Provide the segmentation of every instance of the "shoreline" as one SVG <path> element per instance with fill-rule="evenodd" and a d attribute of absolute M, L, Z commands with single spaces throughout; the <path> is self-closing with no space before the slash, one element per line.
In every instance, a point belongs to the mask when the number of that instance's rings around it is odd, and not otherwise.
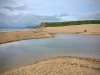
<path fill-rule="evenodd" d="M 98 59 L 87 58 L 74 56 L 59 56 L 57 57 L 45 59 L 38 61 L 32 63 L 28 65 L 22 66 L 8 70 L 0 73 L 0 75 L 26 75 L 32 73 L 32 75 L 46 75 L 50 73 L 50 75 L 55 75 L 59 73 L 60 75 L 64 75 L 68 73 L 68 75 L 70 74 L 73 75 L 85 75 L 83 74 L 90 75 L 99 75 L 100 73 L 100 60 Z M 99 37 L 100 33 L 100 25 L 89 25 L 89 26 L 84 25 L 82 26 L 83 25 L 79 26 L 70 26 L 56 27 L 52 27 L 40 29 L 34 30 L 17 31 L 5 32 L 0 32 L 0 45 L 3 44 L 16 41 L 32 39 L 49 38 L 55 37 L 52 35 L 55 34 L 74 34 L 91 35 L 98 35 Z M 85 26 L 85 28 L 87 31 L 88 32 L 84 32 L 84 28 L 81 28 Z M 54 67 L 52 66 L 55 66 L 55 69 L 53 69 Z M 79 30 L 76 29 L 78 28 Z M 93 27 L 95 26 L 95 28 Z M 49 64 L 51 65 L 48 65 Z M 66 72 L 67 71 L 69 72 Z"/>
<path fill-rule="evenodd" d="M 47 75 L 44 73 L 43 72 L 46 72 L 48 70 L 52 72 L 52 71 L 57 69 L 57 70 L 61 71 L 60 70 L 61 67 L 58 66 L 62 66 L 62 69 L 65 69 L 65 70 L 65 71 L 61 73 L 63 75 L 65 75 L 65 73 L 63 73 L 70 70 L 67 70 L 69 68 L 71 68 L 69 69 L 72 71 L 68 72 L 74 75 L 82 75 L 87 74 L 92 75 L 96 74 L 94 75 L 99 75 L 100 73 L 100 60 L 96 59 L 88 58 L 79 57 L 75 56 L 57 56 L 59 57 L 50 58 L 34 62 L 28 65 L 19 67 L 6 71 L 2 72 L 0 75 L 10 75 L 8 74 L 13 75 L 17 75 L 17 74 L 21 75 L 25 74 L 26 75 L 29 73 L 30 75 L 30 71 L 33 75 L 37 74 L 38 75 L 42 74 L 40 75 Z M 55 69 L 52 70 L 50 66 L 54 66 L 55 63 L 55 65 L 58 64 L 55 68 Z M 80 71 L 84 72 L 81 74 L 75 74 L 74 73 L 75 70 L 75 73 L 78 71 L 76 70 L 79 70 L 78 73 L 82 72 Z M 54 72 L 51 74 L 50 72 L 50 75 L 52 75 L 54 73 L 56 72 Z M 42 69 L 43 70 L 45 69 L 45 71 L 42 72 Z M 95 73 L 92 73 L 92 69 L 93 71 Z M 39 70 L 39 72 L 35 71 L 38 70 Z M 66 64 L 65 65 L 65 66 L 62 65 Z M 30 69 L 34 68 L 33 69 L 33 70 Z M 41 69 L 39 68 L 43 68 Z M 82 71 L 83 69 L 84 71 Z M 66 68 L 68 68 L 66 69 L 65 68 Z"/>
<path fill-rule="evenodd" d="M 24 30 L 16 31 L 4 32 L 0 32 L 0 44 L 2 44 L 12 42 L 23 40 L 34 39 L 46 38 L 50 38 L 54 37 L 53 34 L 77 34 L 92 35 L 100 35 L 100 24 L 86 24 L 84 25 L 78 25 L 74 26 L 76 25 L 68 26 L 54 27 L 41 28 L 34 30 L 26 30 L 22 31 Z M 86 32 L 83 31 L 86 30 Z"/>

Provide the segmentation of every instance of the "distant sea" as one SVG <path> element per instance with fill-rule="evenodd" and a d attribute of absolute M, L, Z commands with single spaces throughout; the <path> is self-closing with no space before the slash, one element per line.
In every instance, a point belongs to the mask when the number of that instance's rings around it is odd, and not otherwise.
<path fill-rule="evenodd" d="M 24 27 L 0 27 L 0 32 L 6 32 L 11 31 L 24 30 L 28 30 L 30 28 Z"/>

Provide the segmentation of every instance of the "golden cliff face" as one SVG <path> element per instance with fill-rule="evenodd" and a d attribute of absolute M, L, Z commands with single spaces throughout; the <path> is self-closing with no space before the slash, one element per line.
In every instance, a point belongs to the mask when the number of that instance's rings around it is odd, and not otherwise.
<path fill-rule="evenodd" d="M 45 25 L 45 22 L 42 22 L 40 25 L 40 27 L 45 27 L 46 23 Z"/>

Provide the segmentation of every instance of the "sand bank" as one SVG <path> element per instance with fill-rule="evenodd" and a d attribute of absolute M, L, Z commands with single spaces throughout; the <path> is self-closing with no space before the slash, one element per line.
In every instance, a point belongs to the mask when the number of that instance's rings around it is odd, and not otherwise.
<path fill-rule="evenodd" d="M 93 34 L 98 35 L 96 34 L 100 35 L 100 24 L 87 24 L 89 25 L 84 24 L 82 25 L 77 25 L 67 26 L 57 27 L 53 27 L 41 28 L 36 30 L 32 30 L 20 31 L 4 32 L 0 32 L 0 44 L 11 42 L 16 41 L 30 39 L 46 38 L 49 38 L 54 36 L 50 34 L 54 34 L 55 32 L 55 34 L 60 33 L 75 34 Z M 84 31 L 85 30 L 87 31 Z"/>
<path fill-rule="evenodd" d="M 60 56 L 62 57 L 58 57 L 54 58 L 45 60 L 38 62 L 35 63 L 27 66 L 18 68 L 4 73 L 0 75 L 100 75 L 100 60 L 91 59 L 85 58 L 74 57 L 68 56 Z"/>
<path fill-rule="evenodd" d="M 22 40 L 31 39 L 45 38 L 49 38 L 54 36 L 53 35 L 46 33 L 48 32 L 43 32 L 37 29 L 38 30 L 33 30 L 19 31 L 5 32 L 0 32 L 0 44 L 11 42 Z"/>

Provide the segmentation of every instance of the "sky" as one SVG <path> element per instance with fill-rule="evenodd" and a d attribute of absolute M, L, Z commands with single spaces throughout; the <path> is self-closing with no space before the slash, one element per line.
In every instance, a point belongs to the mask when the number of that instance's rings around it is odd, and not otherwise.
<path fill-rule="evenodd" d="M 86 20 L 100 20 L 100 0 L 0 0 L 0 27 L 23 27 L 39 25 L 42 22 L 56 22 L 69 21 Z"/>

